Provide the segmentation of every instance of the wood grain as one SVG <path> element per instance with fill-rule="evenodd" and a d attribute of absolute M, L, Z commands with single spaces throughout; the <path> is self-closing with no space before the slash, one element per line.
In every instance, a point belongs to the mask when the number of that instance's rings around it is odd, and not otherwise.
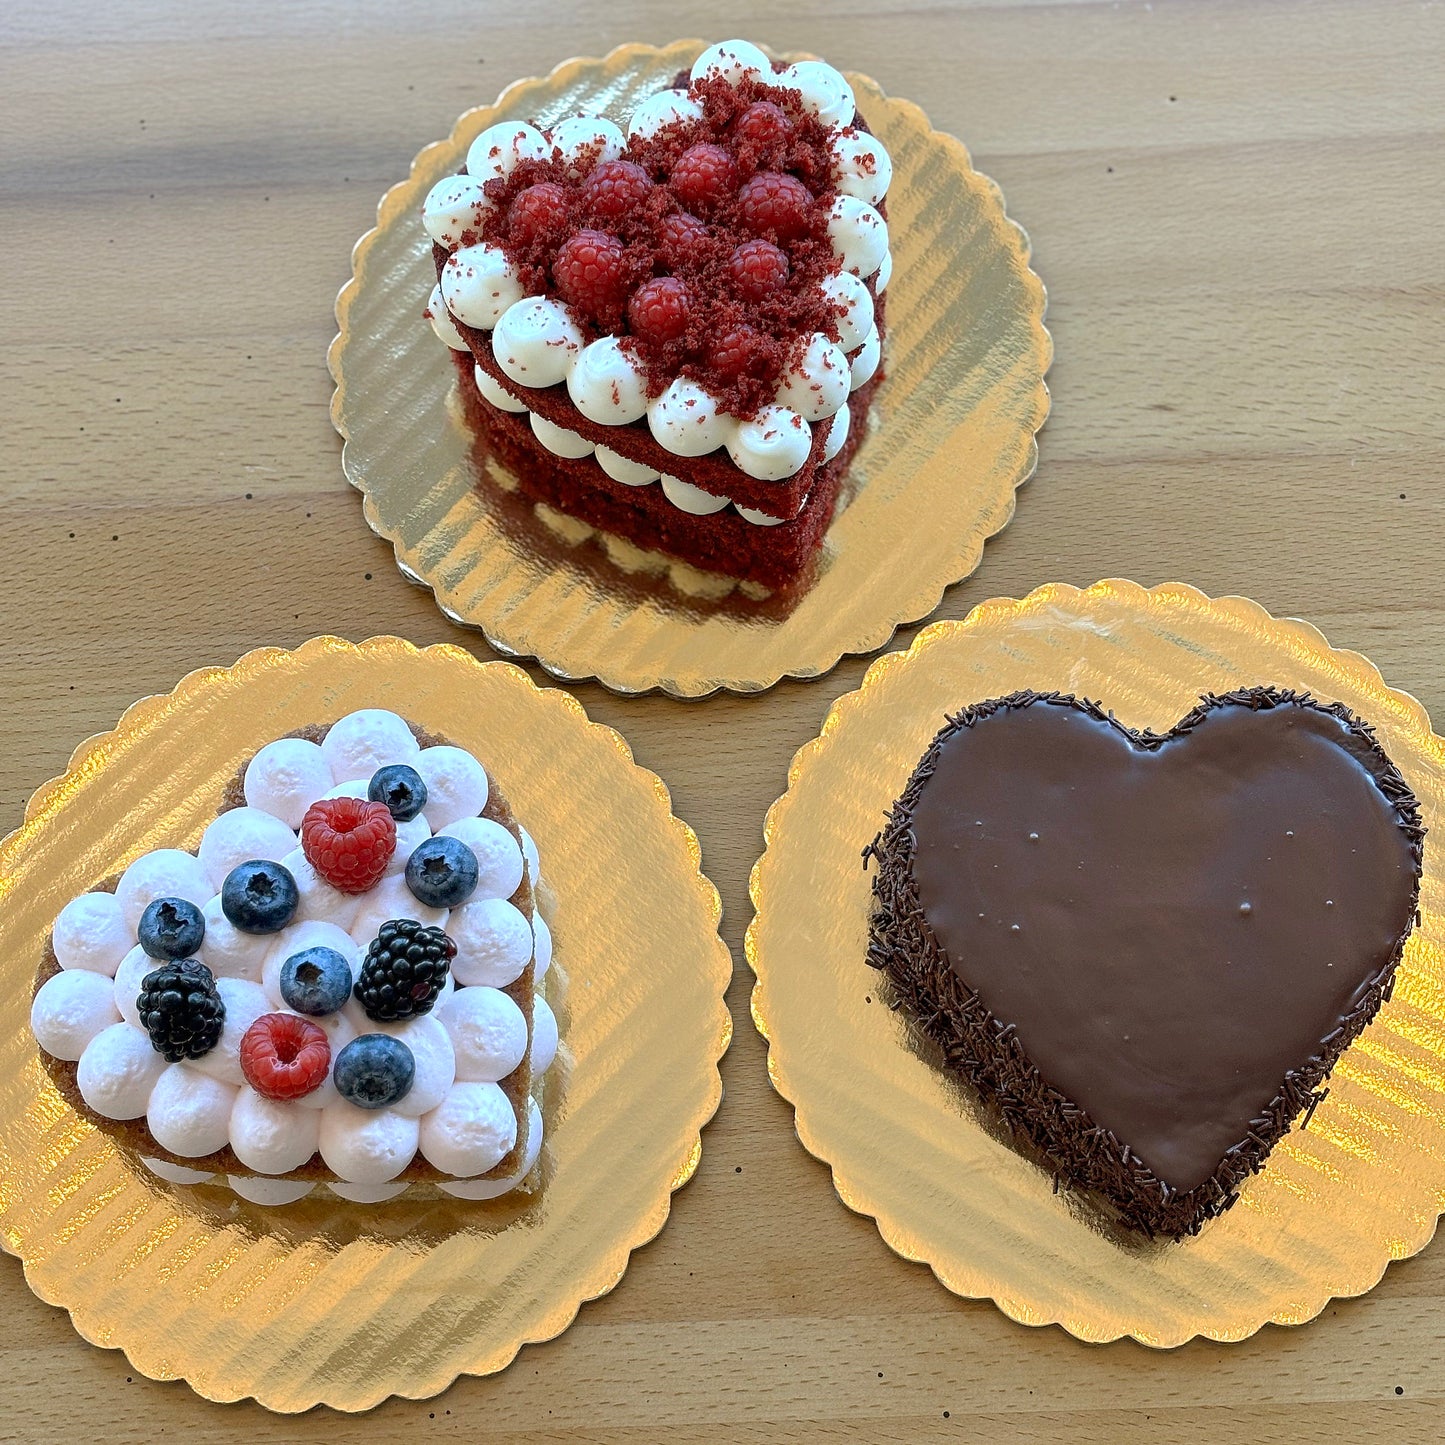
<path fill-rule="evenodd" d="M 824 6 L 734 0 L 723 28 L 869 72 L 965 140 L 1032 236 L 1058 350 L 1039 472 L 975 577 L 948 595 L 941 616 L 1051 580 L 1180 579 L 1309 618 L 1445 716 L 1445 607 L 1437 577 L 1445 524 L 1445 424 L 1440 413 L 1445 7 L 1397 0 L 1155 0 L 1151 3 L 956 4 L 937 0 L 852 0 Z M 350 246 L 418 148 L 512 79 L 621 42 L 720 32 L 703 0 L 415 0 L 406 6 L 326 0 L 201 7 L 184 0 L 10 0 L 0 15 L 0 175 L 8 302 L 0 311 L 0 577 L 0 832 L 80 741 L 191 668 L 327 631 L 479 645 L 400 579 L 341 476 L 323 358 Z M 221 1408 L 134 1375 L 120 1353 L 91 1349 L 25 1288 L 18 1262 L 0 1258 L 0 1441 L 530 1440 L 563 1442 L 1152 1441 L 1213 1435 L 1298 1441 L 1439 1439 L 1445 1394 L 1445 1249 L 1436 1246 L 1309 1326 L 1159 1355 L 1129 1344 L 1094 1349 L 950 1296 L 840 1205 L 767 1084 L 741 967 L 731 998 L 739 1029 L 700 1173 L 616 1292 L 495 1380 L 462 1382 L 434 1402 L 393 1402 L 364 1417 L 273 1418 L 252 1404 Z M 865 666 L 852 660 L 820 682 L 697 705 L 575 689 L 593 716 L 621 729 L 699 833 L 738 958 L 761 822 L 794 753 Z"/>

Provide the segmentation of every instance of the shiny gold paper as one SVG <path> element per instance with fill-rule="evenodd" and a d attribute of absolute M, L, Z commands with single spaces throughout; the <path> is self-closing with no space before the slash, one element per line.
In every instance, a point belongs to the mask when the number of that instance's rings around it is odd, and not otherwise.
<path fill-rule="evenodd" d="M 549 1339 L 569 1326 L 581 1303 L 616 1286 L 633 1249 L 655 1236 L 700 1157 L 700 1131 L 720 1101 L 718 1062 L 732 1031 L 723 999 L 731 959 L 716 930 L 721 909 L 692 831 L 672 815 L 665 785 L 633 762 L 627 744 L 560 689 L 539 690 L 510 663 L 480 664 L 461 649 L 378 638 L 360 645 L 322 636 L 292 652 L 270 649 L 186 677 L 170 695 L 137 702 L 113 730 L 78 747 L 66 774 L 35 794 L 22 825 L 0 848 L 0 1244 L 23 1259 L 27 1280 L 41 1299 L 65 1307 L 86 1340 L 123 1349 L 138 1371 L 157 1379 L 182 1378 L 211 1400 L 252 1396 L 273 1410 L 364 1409 L 392 1395 L 428 1397 L 460 1375 L 503 1369 L 524 1343 Z M 389 706 L 481 755 L 541 848 L 545 903 L 567 989 L 554 995 L 564 1047 L 547 1079 L 540 1192 L 475 1204 L 439 1195 L 367 1207 L 314 1196 L 282 1209 L 257 1208 L 215 1188 L 172 1187 L 158 1180 L 62 1103 L 43 1070 L 27 1021 L 34 970 L 53 918 L 69 898 L 158 845 L 195 846 L 237 765 L 270 737 L 363 706 Z"/>
<path fill-rule="evenodd" d="M 1043 379 L 1051 357 L 1043 285 L 1029 268 L 1028 238 L 1005 214 L 999 187 L 972 168 L 962 143 L 933 129 L 917 105 L 887 97 L 871 79 L 850 74 L 861 111 L 890 149 L 896 172 L 888 198 L 895 267 L 888 295 L 887 380 L 879 390 L 873 426 L 849 473 L 858 494 L 829 532 L 819 574 L 791 610 L 708 604 L 707 578 L 690 597 L 663 584 L 639 591 L 635 559 L 613 546 L 614 566 L 595 544 L 547 545 L 509 525 L 478 467 L 459 408 L 447 406 L 455 368 L 421 315 L 435 275 L 419 209 L 432 183 L 461 166 L 469 142 L 487 125 L 512 116 L 546 124 L 582 109 L 600 109 L 624 122 L 634 105 L 688 67 L 704 43 L 683 40 L 665 48 L 625 45 L 602 59 L 570 59 L 544 78 L 519 81 L 492 106 L 467 112 L 447 140 L 430 145 L 380 204 L 378 225 L 354 249 L 354 276 L 337 299 L 339 331 L 328 358 L 337 385 L 332 408 L 348 479 L 363 493 L 366 522 L 394 547 L 402 574 L 432 589 L 447 616 L 478 628 L 504 654 L 534 657 L 560 679 L 594 678 L 624 694 L 659 689 L 683 697 L 763 690 L 785 676 L 818 677 L 845 655 L 879 649 L 900 624 L 921 619 L 937 606 L 944 589 L 975 570 L 984 544 L 1012 518 L 1015 488 L 1032 473 L 1048 399 Z"/>
<path fill-rule="evenodd" d="M 770 1043 L 770 1079 L 795 1108 L 797 1131 L 806 1149 L 831 1166 L 836 1190 L 850 1208 L 873 1217 L 887 1243 L 905 1258 L 926 1263 L 955 1294 L 991 1299 L 1015 1321 L 1056 1324 L 1090 1342 L 1130 1336 L 1152 1346 L 1175 1346 L 1195 1336 L 1242 1340 L 1266 1323 L 1301 1324 L 1335 1298 L 1369 1291 L 1389 1263 L 1424 1248 L 1445 1204 L 1445 746 L 1416 700 L 1388 687 L 1360 655 L 1332 648 L 1304 622 L 1274 619 L 1246 598 L 1210 599 L 1186 586 L 1104 581 L 1083 592 L 1061 584 L 980 605 L 964 620 L 925 628 L 908 652 L 886 655 L 829 712 L 820 737 L 800 750 L 766 824 L 767 851 L 754 869 L 747 955 L 756 975 L 753 1020 Z M 1096 1230 L 1049 1179 L 982 1124 L 956 1084 L 907 1045 L 905 1022 L 878 1001 L 878 975 L 864 963 L 870 884 L 859 859 L 949 709 L 1023 688 L 1066 691 L 1100 700 L 1131 727 L 1168 728 L 1205 692 L 1269 682 L 1343 702 L 1372 725 L 1418 797 L 1428 829 L 1418 924 L 1408 943 L 1391 1000 L 1339 1062 L 1312 1121 L 1284 1138 L 1229 1212 L 1184 1243 L 1122 1244 Z"/>

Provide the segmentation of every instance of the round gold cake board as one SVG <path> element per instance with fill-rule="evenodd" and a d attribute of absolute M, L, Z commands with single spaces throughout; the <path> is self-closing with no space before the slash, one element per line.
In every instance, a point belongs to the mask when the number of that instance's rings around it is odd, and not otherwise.
<path fill-rule="evenodd" d="M 1378 1282 L 1387 1264 L 1421 1250 L 1445 1205 L 1445 746 L 1416 700 L 1389 688 L 1361 655 L 1331 648 L 1315 628 L 1273 617 L 1245 598 L 1211 599 L 1186 586 L 1105 581 L 1085 590 L 1050 584 L 1019 600 L 986 601 L 965 620 L 927 627 L 906 653 L 889 654 L 870 667 L 861 689 L 835 702 L 820 735 L 794 757 L 787 791 L 768 815 L 766 851 L 753 872 L 748 958 L 757 977 L 752 1014 L 768 1043 L 771 1082 L 793 1105 L 803 1146 L 831 1167 L 837 1192 L 848 1207 L 873 1217 L 889 1246 L 908 1259 L 925 1262 L 955 1294 L 993 1300 L 1011 1318 L 1032 1325 L 1055 1323 L 1088 1342 L 1131 1336 L 1150 1346 L 1176 1346 L 1195 1336 L 1238 1341 L 1267 1323 L 1300 1324 L 1335 1298 L 1361 1294 Z M 870 891 L 860 858 L 948 710 L 1018 689 L 1061 690 L 1099 700 L 1132 727 L 1168 728 L 1205 692 L 1269 682 L 1344 703 L 1369 722 L 1417 795 L 1428 828 L 1418 925 L 1407 944 L 1392 999 L 1334 1068 L 1326 1101 L 1279 1144 L 1232 1209 L 1183 1243 L 1120 1244 L 1085 1222 L 1046 1174 L 997 1138 L 963 1102 L 957 1085 L 906 1046 L 904 1022 L 878 1000 L 878 975 L 864 962 Z"/>
<path fill-rule="evenodd" d="M 494 105 L 465 113 L 448 139 L 429 146 L 380 204 L 378 224 L 355 247 L 353 279 L 340 292 L 330 366 L 336 385 L 332 408 L 347 477 L 363 494 L 366 521 L 394 550 L 402 574 L 430 588 L 452 620 L 480 628 L 494 649 L 533 658 L 559 679 L 592 678 L 621 693 L 665 692 L 690 699 L 716 691 L 757 692 L 788 676 L 816 678 L 846 655 L 883 647 L 897 627 L 934 611 L 945 589 L 977 568 L 984 542 L 1011 520 L 1015 489 L 1032 473 L 1049 398 L 1043 380 L 1051 357 L 1043 285 L 1029 267 L 1028 238 L 1006 215 L 998 186 L 974 170 L 960 141 L 933 130 L 917 105 L 890 98 L 870 79 L 850 73 L 861 111 L 889 148 L 895 167 L 888 205 L 896 266 L 887 293 L 886 382 L 879 388 L 872 428 L 849 473 L 857 494 L 831 528 L 816 575 L 796 598 L 769 604 L 713 595 L 712 578 L 654 575 L 635 548 L 602 548 L 573 531 L 550 532 L 479 457 L 456 400 L 454 363 L 421 316 L 435 273 L 419 210 L 434 181 L 462 166 L 468 143 L 487 125 L 512 116 L 547 124 L 580 110 L 599 109 L 624 122 L 639 99 L 668 84 L 704 47 L 700 40 L 658 47 L 630 44 L 597 59 L 570 59 L 547 76 L 511 85 Z"/>
<path fill-rule="evenodd" d="M 0 1244 L 21 1258 L 34 1293 L 67 1309 L 86 1340 L 123 1349 L 138 1371 L 157 1379 L 181 1378 L 213 1401 L 253 1397 L 272 1410 L 365 1409 L 392 1395 L 420 1398 L 438 1393 L 460 1375 L 500 1371 L 525 1343 L 556 1337 L 585 1302 L 616 1286 L 633 1250 L 654 1237 L 700 1158 L 700 1131 L 720 1101 L 719 1061 L 732 1032 L 723 997 L 732 966 L 717 929 L 721 909 L 690 829 L 672 815 L 665 785 L 633 763 L 627 744 L 560 690 L 539 690 L 512 664 L 479 664 L 461 649 L 378 638 L 359 645 L 323 636 L 294 651 L 256 650 L 230 668 L 193 672 L 170 694 L 136 703 L 114 731 L 81 745 L 64 776 L 38 791 L 21 826 L 0 848 Z M 567 987 L 556 1001 L 565 1048 L 546 1080 L 542 1188 L 532 1196 L 474 1204 L 440 1195 L 368 1207 L 313 1197 L 280 1209 L 257 1208 L 217 1189 L 164 1185 L 66 1106 L 50 1084 L 27 1026 L 32 978 L 50 923 L 68 899 L 157 845 L 195 846 L 236 767 L 271 737 L 366 706 L 387 706 L 482 756 L 541 849 L 545 898 Z"/>

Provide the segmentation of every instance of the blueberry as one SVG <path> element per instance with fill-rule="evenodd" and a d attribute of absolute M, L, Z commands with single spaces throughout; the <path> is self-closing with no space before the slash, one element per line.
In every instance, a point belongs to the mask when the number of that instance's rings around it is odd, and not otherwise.
<path fill-rule="evenodd" d="M 343 1007 L 350 995 L 352 987 L 352 974 L 347 959 L 336 950 L 323 946 L 315 946 L 288 957 L 283 964 L 280 975 L 280 989 L 284 1002 L 299 1013 L 316 1016 L 332 1013 Z"/>
<path fill-rule="evenodd" d="M 237 930 L 251 934 L 266 934 L 278 932 L 292 920 L 299 902 L 299 893 L 293 874 L 278 862 L 252 860 L 236 865 L 225 878 L 221 892 L 222 912 Z"/>
<path fill-rule="evenodd" d="M 421 843 L 411 854 L 405 870 L 406 883 L 414 896 L 425 905 L 436 908 L 450 908 L 462 904 L 476 888 L 480 869 L 475 853 L 459 839 L 446 835 L 438 835 Z"/>
<path fill-rule="evenodd" d="M 333 1076 L 339 1093 L 356 1107 L 372 1110 L 384 1108 L 397 1102 L 409 1092 L 415 1075 L 415 1061 L 411 1049 L 401 1040 L 382 1034 L 365 1034 L 357 1037 L 340 1050 L 334 1063 Z"/>
<path fill-rule="evenodd" d="M 187 900 L 176 898 L 159 898 L 150 903 L 142 914 L 138 928 L 138 943 L 150 958 L 179 960 L 191 958 L 201 946 L 205 933 L 204 919 L 200 909 Z"/>
<path fill-rule="evenodd" d="M 378 770 L 369 781 L 368 800 L 384 803 L 397 823 L 411 821 L 421 812 L 427 802 L 428 792 L 425 782 L 416 770 L 406 765 L 391 765 Z"/>

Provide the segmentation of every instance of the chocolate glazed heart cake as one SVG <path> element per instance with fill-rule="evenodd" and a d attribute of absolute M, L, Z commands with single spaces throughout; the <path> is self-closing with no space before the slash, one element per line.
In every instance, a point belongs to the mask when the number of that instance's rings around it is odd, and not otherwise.
<path fill-rule="evenodd" d="M 886 973 L 898 1000 L 1020 1143 L 1040 1150 L 1059 1181 L 1103 1200 L 1130 1229 L 1181 1238 L 1224 1211 L 1303 1111 L 1312 1109 L 1335 1062 L 1388 998 L 1402 950 L 1416 919 L 1424 833 L 1414 796 L 1367 726 L 1342 706 L 1263 686 L 1209 697 L 1164 735 L 1130 730 L 1088 700 L 1025 691 L 965 708 L 933 740 L 864 860 L 877 863 L 868 962 Z"/>

